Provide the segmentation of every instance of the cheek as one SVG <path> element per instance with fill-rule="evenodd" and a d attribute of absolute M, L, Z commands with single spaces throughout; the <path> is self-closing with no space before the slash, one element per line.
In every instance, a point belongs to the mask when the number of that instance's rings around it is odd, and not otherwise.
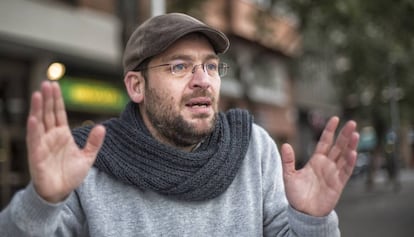
<path fill-rule="evenodd" d="M 221 84 L 221 80 L 218 80 L 212 83 L 212 93 L 213 93 L 216 100 L 217 101 L 219 100 L 220 90 Z"/>
<path fill-rule="evenodd" d="M 180 104 L 181 98 L 181 91 L 176 89 L 175 87 L 171 85 L 167 85 L 167 87 L 159 87 L 156 89 L 152 89 L 151 91 L 153 95 L 156 94 L 155 99 L 155 105 L 153 102 L 153 106 L 157 106 L 162 107 L 166 109 L 168 107 L 169 109 L 174 108 L 181 106 Z"/>
<path fill-rule="evenodd" d="M 220 93 L 221 81 L 222 80 L 218 80 L 213 83 L 214 90 L 217 95 Z"/>

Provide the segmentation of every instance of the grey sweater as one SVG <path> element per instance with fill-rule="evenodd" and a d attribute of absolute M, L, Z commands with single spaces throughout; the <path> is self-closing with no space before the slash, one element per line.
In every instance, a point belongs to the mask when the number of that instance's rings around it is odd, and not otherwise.
<path fill-rule="evenodd" d="M 172 236 L 182 237 L 187 236 L 221 236 L 226 237 L 235 236 L 239 237 L 270 236 L 300 236 L 331 237 L 340 236 L 338 225 L 338 219 L 334 211 L 325 217 L 312 217 L 299 212 L 289 206 L 285 195 L 282 174 L 281 160 L 276 146 L 270 136 L 261 128 L 254 124 L 250 145 L 240 170 L 231 185 L 223 194 L 216 198 L 208 201 L 192 202 L 174 200 L 150 191 L 140 190 L 122 183 L 112 178 L 96 169 L 92 168 L 83 183 L 63 202 L 56 204 L 50 204 L 40 198 L 36 193 L 32 184 L 15 195 L 9 205 L 0 214 L 0 236 L 4 237 L 27 236 L 39 236 L 43 237 L 56 236 L 94 236 L 101 237 L 108 236 L 124 237 L 141 236 L 145 237 Z"/>

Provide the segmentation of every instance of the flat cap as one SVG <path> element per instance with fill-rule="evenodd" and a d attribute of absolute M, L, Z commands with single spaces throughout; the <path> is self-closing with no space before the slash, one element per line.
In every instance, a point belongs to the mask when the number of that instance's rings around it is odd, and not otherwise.
<path fill-rule="evenodd" d="M 160 54 L 176 41 L 187 34 L 197 32 L 204 34 L 212 45 L 216 53 L 218 54 L 226 52 L 229 47 L 229 41 L 225 34 L 188 15 L 180 13 L 171 13 L 167 14 L 156 16 L 147 20 L 135 29 L 128 41 L 124 51 L 123 60 L 123 66 L 124 74 L 135 69 L 146 59 Z"/>

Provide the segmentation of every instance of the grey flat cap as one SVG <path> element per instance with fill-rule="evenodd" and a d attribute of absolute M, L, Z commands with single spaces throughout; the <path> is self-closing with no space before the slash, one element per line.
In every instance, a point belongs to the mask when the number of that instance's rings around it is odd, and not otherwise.
<path fill-rule="evenodd" d="M 190 16 L 180 13 L 170 13 L 151 18 L 140 25 L 132 34 L 126 45 L 123 57 L 123 64 L 124 74 L 135 69 L 146 59 L 152 57 L 161 53 L 176 41 L 182 37 L 190 33 L 199 32 L 205 35 L 212 45 L 217 54 L 225 53 L 229 47 L 229 41 L 225 34 L 217 30 Z"/>

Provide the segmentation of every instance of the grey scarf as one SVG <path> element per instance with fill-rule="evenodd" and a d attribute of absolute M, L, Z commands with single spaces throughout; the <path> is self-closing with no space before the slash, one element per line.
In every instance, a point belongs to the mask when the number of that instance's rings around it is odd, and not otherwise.
<path fill-rule="evenodd" d="M 197 201 L 215 198 L 226 190 L 232 182 L 238 171 L 247 151 L 250 139 L 252 126 L 252 117 L 246 110 L 232 109 L 225 113 L 219 113 L 214 132 L 193 152 L 186 152 L 161 143 L 152 137 L 143 122 L 137 105 L 130 102 L 119 118 L 111 119 L 103 123 L 107 131 L 104 143 L 94 164 L 98 169 L 127 184 L 133 185 L 143 190 L 152 190 L 158 193 L 179 199 Z M 76 142 L 80 147 L 84 146 L 91 127 L 83 127 L 72 130 Z"/>

